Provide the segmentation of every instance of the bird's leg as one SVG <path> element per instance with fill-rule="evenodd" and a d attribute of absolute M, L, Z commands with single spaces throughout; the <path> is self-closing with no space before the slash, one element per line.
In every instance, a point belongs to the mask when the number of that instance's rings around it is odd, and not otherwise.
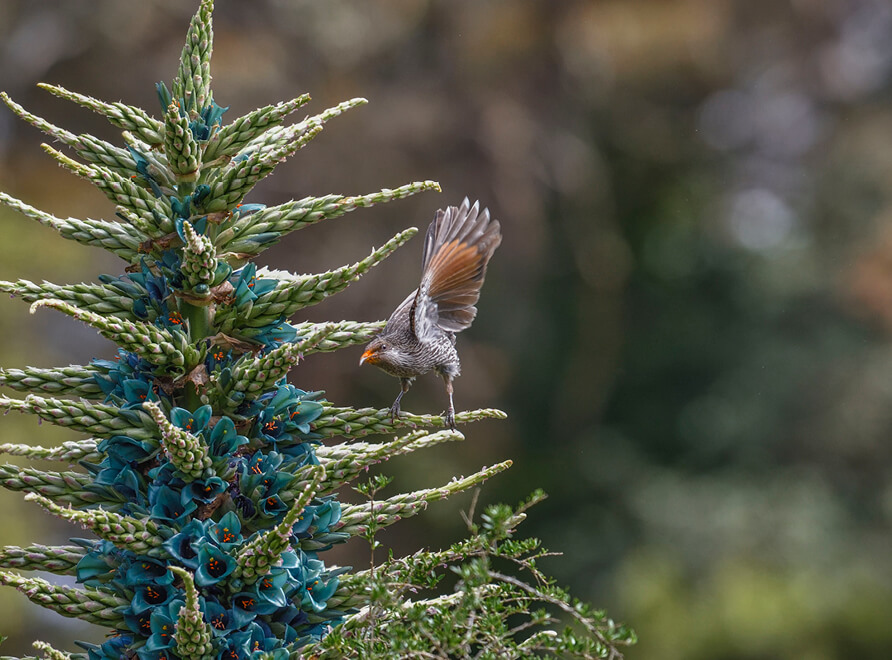
<path fill-rule="evenodd" d="M 445 423 L 451 430 L 456 430 L 454 413 L 453 392 L 453 386 L 452 379 L 449 375 L 443 374 L 443 377 L 449 399 L 449 405 L 444 414 Z"/>
<path fill-rule="evenodd" d="M 400 417 L 400 401 L 402 397 L 409 389 L 411 384 L 411 380 L 407 378 L 400 378 L 401 389 L 390 409 L 391 415 L 391 421 L 394 422 Z"/>

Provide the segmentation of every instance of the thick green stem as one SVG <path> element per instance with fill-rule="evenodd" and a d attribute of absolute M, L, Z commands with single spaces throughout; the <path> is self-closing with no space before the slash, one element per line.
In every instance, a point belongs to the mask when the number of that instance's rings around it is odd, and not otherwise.
<path fill-rule="evenodd" d="M 177 189 L 178 195 L 181 200 L 190 195 L 195 191 L 196 183 L 197 182 L 183 179 L 178 179 L 177 184 Z"/>
<path fill-rule="evenodd" d="M 193 345 L 197 343 L 211 335 L 211 319 L 212 309 L 210 305 L 202 306 L 198 306 L 182 300 L 180 302 L 180 311 L 183 318 L 188 323 L 190 340 Z"/>
<path fill-rule="evenodd" d="M 188 325 L 190 342 L 195 345 L 212 334 L 212 319 L 213 309 L 211 305 L 202 306 L 194 305 L 181 299 L 179 307 L 182 316 Z M 194 381 L 187 381 L 185 389 L 185 402 L 188 409 L 195 410 L 203 404 L 200 391 Z M 187 364 L 187 373 L 197 366 L 196 364 Z"/>

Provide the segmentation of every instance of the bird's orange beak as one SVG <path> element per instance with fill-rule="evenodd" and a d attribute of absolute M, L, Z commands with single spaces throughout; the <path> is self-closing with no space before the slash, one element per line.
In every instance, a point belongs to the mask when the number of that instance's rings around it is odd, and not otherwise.
<path fill-rule="evenodd" d="M 367 349 L 363 354 L 359 362 L 360 366 L 366 362 L 373 364 L 378 361 L 377 357 L 377 353 L 371 349 Z"/>

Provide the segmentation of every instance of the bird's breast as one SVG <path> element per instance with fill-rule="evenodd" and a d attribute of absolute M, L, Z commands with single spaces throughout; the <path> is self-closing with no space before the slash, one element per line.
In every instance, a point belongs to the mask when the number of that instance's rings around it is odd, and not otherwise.
<path fill-rule="evenodd" d="M 396 342 L 394 349 L 388 353 L 386 358 L 373 364 L 391 375 L 403 378 L 413 378 L 424 374 L 432 370 L 452 376 L 457 376 L 459 372 L 459 358 L 453 343 L 446 332 L 423 340 L 417 339 L 405 340 Z"/>

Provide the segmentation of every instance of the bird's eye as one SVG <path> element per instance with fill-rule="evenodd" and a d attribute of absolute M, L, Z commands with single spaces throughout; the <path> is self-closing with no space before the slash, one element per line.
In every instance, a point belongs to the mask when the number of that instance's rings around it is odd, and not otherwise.
<path fill-rule="evenodd" d="M 382 343 L 379 350 L 383 351 L 387 350 L 387 345 Z"/>

